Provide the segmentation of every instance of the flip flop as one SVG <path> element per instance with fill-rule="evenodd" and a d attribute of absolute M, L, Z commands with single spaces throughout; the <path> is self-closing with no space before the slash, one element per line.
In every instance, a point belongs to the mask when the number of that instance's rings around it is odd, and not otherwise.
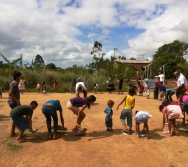
<path fill-rule="evenodd" d="M 168 132 L 167 132 L 166 135 L 170 137 L 174 136 L 170 133 Z"/>

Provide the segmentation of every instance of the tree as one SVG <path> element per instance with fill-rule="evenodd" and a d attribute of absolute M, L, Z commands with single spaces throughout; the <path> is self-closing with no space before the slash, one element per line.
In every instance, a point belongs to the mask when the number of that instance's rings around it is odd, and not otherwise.
<path fill-rule="evenodd" d="M 32 63 L 33 67 L 38 68 L 43 68 L 45 66 L 44 61 L 42 57 L 42 55 L 41 57 L 38 53 L 37 56 L 35 58 L 34 62 Z"/>
<path fill-rule="evenodd" d="M 6 58 L 3 54 L 0 53 L 0 55 L 4 60 L 7 64 L 9 69 L 9 72 L 10 76 L 16 67 L 17 63 L 22 61 L 22 57 L 19 58 L 12 61 L 12 62 Z"/>
<path fill-rule="evenodd" d="M 153 55 L 153 59 L 152 66 L 155 74 L 158 74 L 158 70 L 161 70 L 164 65 L 166 64 L 165 69 L 166 72 L 164 77 L 168 79 L 173 77 L 173 72 L 181 67 L 181 69 L 182 73 L 185 69 L 184 70 L 184 65 L 186 61 L 187 60 L 183 57 L 188 54 L 188 43 L 181 42 L 177 40 L 174 41 L 174 42 L 167 44 L 164 45 L 157 49 L 159 50 Z"/>
<path fill-rule="evenodd" d="M 55 70 L 56 69 L 56 65 L 52 63 L 50 63 L 46 65 L 47 70 L 48 69 Z"/>

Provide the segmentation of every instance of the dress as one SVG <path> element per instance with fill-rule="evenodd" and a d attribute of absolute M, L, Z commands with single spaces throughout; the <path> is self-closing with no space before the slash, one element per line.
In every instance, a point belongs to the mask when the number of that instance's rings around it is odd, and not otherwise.
<path fill-rule="evenodd" d="M 25 80 L 21 79 L 18 86 L 19 88 L 19 90 L 25 90 Z"/>

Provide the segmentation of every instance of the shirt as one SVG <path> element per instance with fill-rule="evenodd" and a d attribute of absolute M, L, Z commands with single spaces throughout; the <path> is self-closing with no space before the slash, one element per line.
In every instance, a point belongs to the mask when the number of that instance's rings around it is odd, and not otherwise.
<path fill-rule="evenodd" d="M 133 96 L 127 95 L 125 102 L 124 109 L 131 109 L 132 107 L 133 102 L 135 98 Z"/>
<path fill-rule="evenodd" d="M 185 85 L 183 86 L 187 86 L 187 81 L 185 77 L 181 72 L 180 75 L 177 80 L 177 85 L 178 87 L 183 84 Z"/>
<path fill-rule="evenodd" d="M 33 109 L 32 106 L 28 105 L 20 105 L 22 106 L 18 106 L 13 109 L 10 113 L 10 115 L 17 117 L 21 117 L 25 115 L 28 116 L 32 117 L 33 113 Z"/>
<path fill-rule="evenodd" d="M 88 100 L 85 99 L 80 97 L 76 97 L 71 99 L 70 100 L 71 104 L 76 107 L 82 107 L 84 105 L 88 106 L 89 103 Z"/>
<path fill-rule="evenodd" d="M 56 112 L 57 110 L 62 111 L 62 108 L 59 102 L 55 100 L 50 100 L 45 103 L 48 103 L 53 104 L 54 108 L 55 106 Z M 44 103 L 44 105 L 45 105 L 45 104 Z"/>
<path fill-rule="evenodd" d="M 78 90 L 79 85 L 83 86 L 82 87 L 82 91 L 83 90 L 87 91 L 87 89 L 84 82 L 79 82 L 77 83 L 76 84 L 75 90 L 77 95 L 79 93 Z"/>

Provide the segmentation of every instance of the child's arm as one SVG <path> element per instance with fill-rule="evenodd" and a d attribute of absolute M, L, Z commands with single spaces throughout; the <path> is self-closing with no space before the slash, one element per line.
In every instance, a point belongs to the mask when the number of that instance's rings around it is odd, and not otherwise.
<path fill-rule="evenodd" d="M 125 96 L 119 104 L 116 109 L 117 110 L 118 110 L 120 105 L 126 100 L 127 96 Z"/>
<path fill-rule="evenodd" d="M 135 98 L 132 104 L 131 109 L 133 109 L 135 105 Z"/>
<path fill-rule="evenodd" d="M 68 129 L 64 127 L 64 120 L 62 111 L 60 111 L 60 118 L 62 126 L 62 130 L 66 130 L 65 131 Z"/>
<path fill-rule="evenodd" d="M 108 116 L 111 114 L 112 110 L 111 108 L 108 113 Z M 111 115 L 110 120 L 112 117 Z"/>
<path fill-rule="evenodd" d="M 164 128 L 165 126 L 165 117 L 166 113 L 165 115 L 164 111 L 162 111 L 163 113 L 163 124 L 162 129 L 165 130 Z"/>
<path fill-rule="evenodd" d="M 32 117 L 30 116 L 28 117 L 29 129 L 31 133 L 35 133 L 35 131 L 33 131 L 32 126 Z"/>

